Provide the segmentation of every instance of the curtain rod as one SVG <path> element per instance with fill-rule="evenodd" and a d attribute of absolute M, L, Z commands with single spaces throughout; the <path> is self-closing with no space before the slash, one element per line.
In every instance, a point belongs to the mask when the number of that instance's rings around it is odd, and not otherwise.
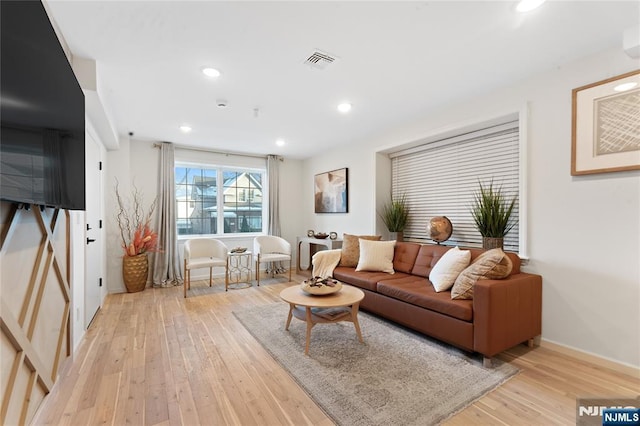
<path fill-rule="evenodd" d="M 195 151 L 206 152 L 216 154 L 226 155 L 241 156 L 255 158 L 266 159 L 267 157 L 266 155 L 262 155 L 241 153 L 220 151 L 212 150 L 204 148 L 190 147 L 186 146 L 182 146 L 174 144 L 174 148 L 178 149 Z M 152 148 L 161 148 L 161 143 L 154 143 Z M 280 161 L 284 161 L 284 158 L 280 156 L 277 156 Z"/>

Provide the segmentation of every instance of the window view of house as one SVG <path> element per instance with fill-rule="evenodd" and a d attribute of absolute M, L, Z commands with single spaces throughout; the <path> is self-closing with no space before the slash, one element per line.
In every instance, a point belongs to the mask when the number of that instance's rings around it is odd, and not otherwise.
<path fill-rule="evenodd" d="M 177 166 L 175 170 L 175 181 L 177 228 L 179 235 L 210 234 L 226 234 L 258 232 L 262 232 L 263 204 L 263 193 L 262 188 L 263 172 L 255 171 Z"/>

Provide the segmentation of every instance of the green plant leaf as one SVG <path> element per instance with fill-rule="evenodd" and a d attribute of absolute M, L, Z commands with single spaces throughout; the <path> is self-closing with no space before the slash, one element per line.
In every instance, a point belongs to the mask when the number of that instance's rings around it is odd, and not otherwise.
<path fill-rule="evenodd" d="M 400 232 L 404 230 L 408 224 L 409 214 L 409 209 L 406 200 L 406 194 L 403 194 L 399 199 L 392 200 L 384 205 L 382 213 L 380 216 L 390 232 Z"/>
<path fill-rule="evenodd" d="M 502 186 L 494 188 L 493 178 L 487 187 L 479 181 L 479 190 L 475 193 L 472 205 L 470 209 L 475 223 L 478 230 L 483 237 L 504 238 L 507 233 L 517 224 L 517 218 L 513 218 L 512 215 L 517 199 L 517 195 L 510 199 L 507 199 L 502 190 Z"/>

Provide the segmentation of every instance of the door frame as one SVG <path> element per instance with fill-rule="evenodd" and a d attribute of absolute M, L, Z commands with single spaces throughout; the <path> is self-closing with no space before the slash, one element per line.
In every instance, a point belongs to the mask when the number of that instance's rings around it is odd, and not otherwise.
<path fill-rule="evenodd" d="M 91 235 L 95 235 L 95 233 L 90 234 L 86 228 L 86 224 L 89 219 L 85 210 L 83 223 L 84 235 L 83 244 L 85 255 L 84 263 L 85 261 L 82 319 L 83 329 L 87 330 L 95 316 L 102 306 L 106 295 L 106 238 L 104 214 L 105 210 L 104 184 L 105 176 L 105 164 L 106 150 L 101 140 L 87 116 L 86 121 L 86 134 L 85 149 L 89 148 L 89 144 L 94 144 L 98 151 L 101 166 L 100 176 L 97 188 L 92 188 L 92 190 L 97 191 L 100 202 L 98 213 L 99 220 L 103 223 L 101 228 L 95 228 L 92 230 L 99 234 L 96 241 L 91 244 L 98 244 L 100 248 L 99 253 L 99 257 L 95 263 L 99 268 L 99 272 L 96 276 L 102 278 L 102 286 L 99 293 L 99 299 L 98 308 L 94 314 L 89 319 L 86 312 L 87 306 L 87 287 L 94 284 L 88 278 L 90 261 L 87 248 L 86 239 Z M 88 165 L 84 166 L 88 171 Z M 85 191 L 89 191 L 88 185 Z"/>

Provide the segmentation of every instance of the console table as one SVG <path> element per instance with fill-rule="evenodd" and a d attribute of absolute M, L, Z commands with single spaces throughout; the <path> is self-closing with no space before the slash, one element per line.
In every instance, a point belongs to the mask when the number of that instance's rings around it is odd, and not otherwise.
<path fill-rule="evenodd" d="M 324 239 L 320 239 L 311 237 L 297 237 L 297 271 L 308 271 L 312 270 L 311 258 L 315 252 L 315 250 L 312 254 L 312 247 L 323 246 L 327 248 L 328 250 L 341 248 L 343 240 L 341 239 L 336 239 L 332 240 L 328 238 Z M 305 269 L 301 269 L 301 246 L 304 242 L 304 244 L 309 244 L 309 266 Z"/>

